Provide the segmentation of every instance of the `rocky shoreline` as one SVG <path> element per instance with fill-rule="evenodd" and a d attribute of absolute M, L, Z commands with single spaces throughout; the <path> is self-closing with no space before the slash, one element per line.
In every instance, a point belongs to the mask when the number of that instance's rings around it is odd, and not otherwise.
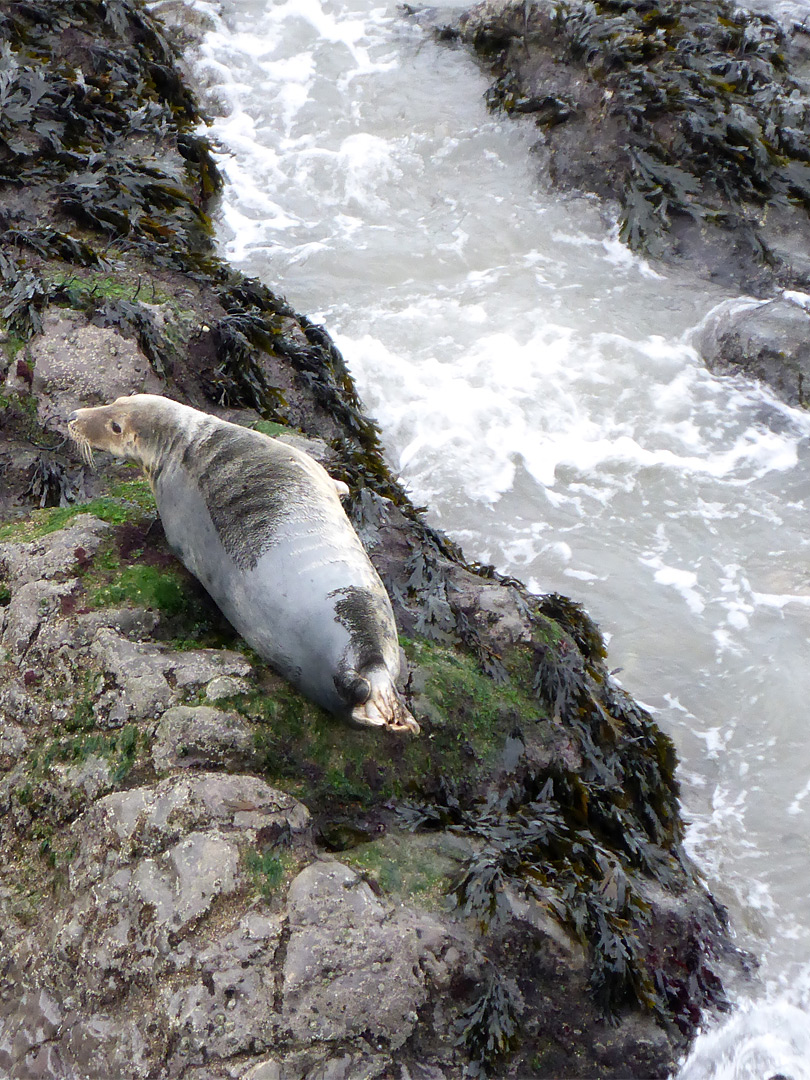
<path fill-rule="evenodd" d="M 0 313 L 3 322 L 0 409 L 0 831 L 5 856 L 0 875 L 0 1070 L 10 1077 L 240 1078 L 247 1080 L 498 1077 L 665 1077 L 688 1046 L 704 1010 L 723 1008 L 723 966 L 737 962 L 725 921 L 682 850 L 674 748 L 650 717 L 610 679 L 600 632 L 579 606 L 560 596 L 532 597 L 520 583 L 466 562 L 458 548 L 427 525 L 388 469 L 344 363 L 328 336 L 264 285 L 234 272 L 215 255 L 208 209 L 220 183 L 206 143 L 194 133 L 199 113 L 164 25 L 132 0 L 0 5 L 2 104 L 0 111 Z M 147 484 L 132 469 L 103 462 L 91 472 L 65 441 L 65 419 L 72 409 L 140 390 L 157 391 L 304 446 L 350 487 L 350 514 L 393 599 L 405 660 L 401 690 L 424 729 L 418 740 L 349 729 L 309 704 L 251 654 L 168 550 Z"/>
<path fill-rule="evenodd" d="M 713 371 L 762 379 L 791 405 L 808 405 L 810 303 L 810 34 L 805 24 L 786 28 L 765 13 L 747 12 L 724 0 L 600 0 L 558 3 L 486 0 L 450 19 L 435 10 L 422 15 L 443 41 L 464 43 L 495 78 L 486 96 L 491 107 L 536 120 L 540 176 L 559 190 L 599 195 L 617 218 L 622 239 L 658 264 L 755 298 L 762 303 L 721 312 L 695 345 Z"/>

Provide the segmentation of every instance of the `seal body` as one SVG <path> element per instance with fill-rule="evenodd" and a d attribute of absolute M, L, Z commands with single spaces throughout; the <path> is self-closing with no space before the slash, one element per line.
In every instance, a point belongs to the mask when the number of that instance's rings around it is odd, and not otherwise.
<path fill-rule="evenodd" d="M 134 395 L 105 406 L 77 410 L 69 419 L 69 433 L 87 458 L 90 446 L 140 464 L 150 480 L 169 545 L 188 569 L 199 579 L 233 626 L 256 651 L 308 697 L 335 714 L 350 716 L 361 724 L 418 732 L 419 728 L 394 687 L 399 668 L 399 644 L 389 598 L 341 504 L 338 491 L 344 489 L 310 455 L 277 440 L 155 395 Z"/>

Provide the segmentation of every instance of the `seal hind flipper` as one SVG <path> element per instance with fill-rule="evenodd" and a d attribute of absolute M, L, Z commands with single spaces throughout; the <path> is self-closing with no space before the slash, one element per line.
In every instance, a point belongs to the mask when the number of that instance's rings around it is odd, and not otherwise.
<path fill-rule="evenodd" d="M 365 726 L 383 726 L 395 731 L 408 731 L 414 734 L 419 734 L 420 726 L 403 703 L 387 669 L 383 665 L 366 671 L 355 683 L 358 690 L 361 681 L 368 689 L 362 700 L 358 700 L 351 712 L 351 716 L 354 721 Z"/>

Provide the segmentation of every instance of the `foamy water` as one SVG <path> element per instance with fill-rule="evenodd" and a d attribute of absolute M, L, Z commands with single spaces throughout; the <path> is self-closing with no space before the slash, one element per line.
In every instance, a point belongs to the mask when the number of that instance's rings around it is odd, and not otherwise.
<path fill-rule="evenodd" d="M 612 218 L 592 199 L 566 199 L 540 189 L 535 177 L 534 128 L 488 115 L 481 98 L 488 82 L 464 51 L 439 47 L 392 6 L 364 0 L 226 0 L 215 8 L 198 0 L 216 21 L 195 62 L 219 115 L 211 128 L 228 181 L 220 222 L 222 249 L 236 265 L 282 288 L 292 305 L 324 323 L 344 353 L 368 409 L 381 423 L 389 459 L 439 526 L 461 541 L 469 557 L 493 562 L 539 591 L 560 590 L 584 602 L 610 638 L 610 656 L 626 687 L 645 702 L 678 743 L 690 849 L 716 895 L 728 906 L 741 943 L 761 959 L 760 975 L 751 985 L 733 989 L 738 1008 L 699 1039 L 681 1080 L 764 1080 L 776 1073 L 810 1079 L 810 741 L 806 735 L 809 686 L 810 570 L 806 521 L 810 417 L 781 404 L 756 385 L 709 375 L 690 345 L 692 329 L 718 304 L 745 302 L 700 283 L 662 274 L 620 245 Z"/>

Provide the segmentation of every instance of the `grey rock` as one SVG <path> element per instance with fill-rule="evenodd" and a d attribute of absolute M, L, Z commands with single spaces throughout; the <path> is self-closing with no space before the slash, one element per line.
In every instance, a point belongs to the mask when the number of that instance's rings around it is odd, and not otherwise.
<path fill-rule="evenodd" d="M 5 686 L 0 686 L 0 715 L 6 722 L 15 721 L 24 726 L 29 726 L 36 720 L 38 713 L 37 705 L 31 694 L 27 692 L 23 684 L 16 680 L 9 680 Z"/>
<path fill-rule="evenodd" d="M 789 404 L 804 406 L 810 405 L 810 313 L 801 304 L 785 298 L 760 302 L 733 302 L 720 305 L 703 322 L 694 335 L 694 345 L 712 370 L 721 373 L 740 373 L 766 382 Z"/>
<path fill-rule="evenodd" d="M 37 660 L 37 652 L 33 647 L 42 624 L 56 612 L 62 598 L 70 594 L 74 587 L 74 582 L 58 583 L 37 580 L 28 582 L 15 590 L 6 609 L 1 642 L 8 650 L 13 661 L 19 666 L 26 660 Z"/>
<path fill-rule="evenodd" d="M 479 588 L 476 598 L 477 608 L 480 612 L 478 619 L 482 622 L 485 618 L 489 624 L 489 631 L 496 640 L 512 644 L 529 641 L 531 637 L 530 626 L 527 619 L 520 614 L 520 608 L 516 601 L 517 597 L 515 589 L 498 584 Z"/>
<path fill-rule="evenodd" d="M 165 25 L 175 33 L 180 44 L 187 47 L 199 43 L 208 31 L 214 29 L 216 25 L 214 20 L 207 12 L 191 7 L 186 0 L 153 0 L 148 6 L 162 21 Z"/>
<path fill-rule="evenodd" d="M 217 676 L 206 685 L 205 694 L 207 700 L 214 702 L 240 694 L 248 692 L 250 688 L 250 684 L 245 679 L 231 676 Z"/>
<path fill-rule="evenodd" d="M 304 834 L 308 828 L 310 819 L 307 809 L 291 796 L 273 788 L 257 777 L 216 773 L 171 776 L 152 787 L 142 787 L 111 794 L 97 801 L 81 818 L 77 831 L 80 841 L 78 851 L 70 867 L 70 885 L 74 892 L 87 888 L 94 882 L 128 864 L 139 855 L 156 855 L 167 850 L 188 833 L 214 829 L 218 835 L 237 834 L 241 840 L 251 840 L 257 830 L 272 824 L 289 826 L 294 835 Z"/>
<path fill-rule="evenodd" d="M 275 953 L 281 938 L 283 920 L 280 916 L 268 917 L 252 912 L 246 915 L 232 932 L 220 938 L 193 959 L 194 978 L 190 985 L 164 990 L 162 1003 L 173 1034 L 179 1042 L 188 1061 L 226 1058 L 272 1045 L 278 1039 L 278 1019 L 272 1007 L 275 988 Z"/>
<path fill-rule="evenodd" d="M 281 1080 L 281 1067 L 276 1059 L 269 1058 L 264 1061 L 251 1066 L 246 1072 L 242 1074 L 242 1080 Z"/>
<path fill-rule="evenodd" d="M 80 790 L 86 798 L 92 800 L 109 791 L 112 786 L 113 769 L 110 763 L 106 758 L 96 755 L 92 755 L 79 764 L 67 766 L 54 766 L 55 773 L 66 787 Z"/>
<path fill-rule="evenodd" d="M 44 1077 L 64 1075 L 42 1068 L 44 1062 L 36 1062 L 47 1043 L 54 1038 L 59 1029 L 63 1013 L 58 1002 L 46 990 L 25 990 L 10 1004 L 4 1003 L 0 1007 L 0 1070 L 8 1077 Z"/>
<path fill-rule="evenodd" d="M 217 896 L 230 894 L 237 888 L 239 869 L 239 852 L 236 845 L 218 837 L 192 831 L 164 854 L 154 859 L 141 859 L 130 880 L 134 890 L 134 898 L 139 910 L 145 905 L 154 907 L 156 920 L 163 927 L 170 927 L 176 931 L 197 920 L 209 908 Z"/>
<path fill-rule="evenodd" d="M 51 579 L 72 572 L 82 557 L 93 556 L 111 526 L 89 514 L 79 514 L 65 528 L 28 542 L 0 544 L 0 561 L 13 593 L 16 588 L 27 583 Z"/>
<path fill-rule="evenodd" d="M 118 689 L 109 691 L 100 699 L 96 709 L 100 724 L 109 727 L 117 727 L 129 722 L 145 719 L 155 719 L 171 705 L 179 701 L 183 692 L 203 686 L 222 674 L 242 676 L 252 671 L 250 665 L 239 653 L 222 650 L 195 650 L 180 653 L 165 646 L 130 641 L 110 627 L 103 627 L 97 632 L 90 651 L 114 679 Z"/>
<path fill-rule="evenodd" d="M 244 1066 L 240 1066 L 229 1063 L 215 1063 L 210 1061 L 203 1066 L 189 1066 L 182 1071 L 182 1080 L 240 1080 L 245 1075 Z"/>
<path fill-rule="evenodd" d="M 428 915 L 419 916 L 404 909 L 393 910 L 374 895 L 367 883 L 345 865 L 332 861 L 315 862 L 300 873 L 291 884 L 288 897 L 290 935 L 284 968 L 284 1018 L 297 1039 L 323 1041 L 356 1037 L 363 1033 L 382 1047 L 396 1050 L 406 1042 L 416 1025 L 418 1008 L 427 1000 L 426 979 L 422 965 L 429 955 L 435 960 L 450 934 Z"/>
<path fill-rule="evenodd" d="M 40 419 L 54 427 L 77 407 L 110 402 L 119 396 L 135 393 L 162 393 L 162 383 L 152 370 L 148 360 L 133 341 L 123 337 L 113 329 L 89 325 L 81 315 L 52 312 L 44 316 L 42 333 L 33 340 L 30 347 L 30 355 L 34 368 L 32 391 L 46 403 L 45 410 L 40 409 Z"/>
<path fill-rule="evenodd" d="M 62 1051 L 54 1064 L 62 1063 L 63 1072 L 58 1071 L 45 1074 L 59 1080 L 63 1077 L 74 1077 L 78 1080 L 107 1080 L 111 1077 L 131 1077 L 148 1075 L 149 1063 L 146 1042 L 135 1019 L 114 1019 L 102 1013 L 87 1017 L 69 1017 L 63 1026 Z M 127 1071 L 122 1075 L 123 1062 Z"/>
<path fill-rule="evenodd" d="M 327 471 L 340 462 L 340 456 L 324 439 L 301 435 L 295 432 L 286 432 L 275 436 L 279 441 L 292 446 L 311 456 L 323 466 Z"/>
<path fill-rule="evenodd" d="M 364 1055 L 350 1054 L 342 1054 L 307 1072 L 305 1080 L 373 1080 L 386 1070 L 391 1063 L 391 1058 L 387 1055 L 376 1055 L 369 1057 Z"/>
<path fill-rule="evenodd" d="M 179 706 L 168 710 L 162 717 L 158 725 L 152 755 L 155 768 L 159 771 L 177 767 L 188 768 L 204 766 L 227 766 L 238 769 L 248 765 L 255 757 L 253 729 L 239 714 L 224 712 L 208 706 Z"/>
<path fill-rule="evenodd" d="M 400 1080 L 447 1080 L 452 1074 L 441 1069 L 434 1065 L 420 1062 L 409 1067 L 403 1065 Z"/>
<path fill-rule="evenodd" d="M 28 744 L 28 739 L 22 727 L 4 718 L 2 702 L 0 700 L 0 769 L 7 769 L 16 762 L 26 749 Z"/>
<path fill-rule="evenodd" d="M 252 667 L 242 654 L 232 650 L 216 649 L 200 649 L 186 652 L 175 652 L 171 653 L 173 678 L 176 686 L 183 688 L 202 686 L 219 677 L 228 676 L 244 677 L 252 673 Z"/>
<path fill-rule="evenodd" d="M 100 722 L 106 726 L 115 727 L 135 720 L 157 718 L 176 698 L 166 674 L 172 663 L 167 657 L 167 650 L 162 647 L 131 642 L 111 629 L 101 629 L 96 636 L 90 651 L 114 678 L 119 690 L 109 692 L 102 697 L 95 708 Z"/>
<path fill-rule="evenodd" d="M 395 1062 L 390 1054 L 369 1052 L 368 1047 L 363 1050 L 342 1051 L 327 1044 L 310 1043 L 303 1049 L 279 1053 L 254 1065 L 245 1072 L 238 1073 L 239 1080 L 262 1080 L 266 1075 L 275 1080 L 358 1080 L 370 1080 L 383 1074 L 390 1075 Z M 397 1060 L 396 1065 L 402 1067 Z"/>
<path fill-rule="evenodd" d="M 112 629 L 129 639 L 139 640 L 148 638 L 160 621 L 159 616 L 154 612 L 139 608 L 110 608 L 102 610 L 81 613 L 68 620 L 61 620 L 57 623 L 50 623 L 41 630 L 40 641 L 53 650 L 66 646 L 74 650 L 86 648 L 91 645 L 100 629 Z"/>
<path fill-rule="evenodd" d="M 158 1013 L 187 1064 L 268 1047 L 276 1032 L 274 955 L 281 933 L 282 917 L 244 908 L 253 895 L 245 869 L 244 853 L 255 848 L 257 830 L 271 823 L 288 825 L 294 842 L 306 842 L 309 815 L 303 806 L 256 777 L 209 774 L 173 776 L 158 784 L 100 797 L 76 824 L 77 850 L 69 870 L 66 899 L 47 935 L 53 971 L 60 971 L 64 999 L 80 986 L 76 1007 L 82 1015 L 102 1018 L 112 1005 L 125 999 L 135 984 L 151 995 Z M 146 1018 L 133 1017 L 141 1040 L 147 1039 Z M 236 920 L 227 915 L 227 903 L 236 904 Z M 35 954 L 31 944 L 20 951 Z"/>
<path fill-rule="evenodd" d="M 770 254 L 780 269 L 780 276 L 800 287 L 805 288 L 810 285 L 810 251 L 808 251 L 807 238 L 803 231 L 797 227 L 795 209 L 789 202 L 782 205 L 776 200 L 772 200 L 769 204 L 760 222 L 761 234 Z"/>

